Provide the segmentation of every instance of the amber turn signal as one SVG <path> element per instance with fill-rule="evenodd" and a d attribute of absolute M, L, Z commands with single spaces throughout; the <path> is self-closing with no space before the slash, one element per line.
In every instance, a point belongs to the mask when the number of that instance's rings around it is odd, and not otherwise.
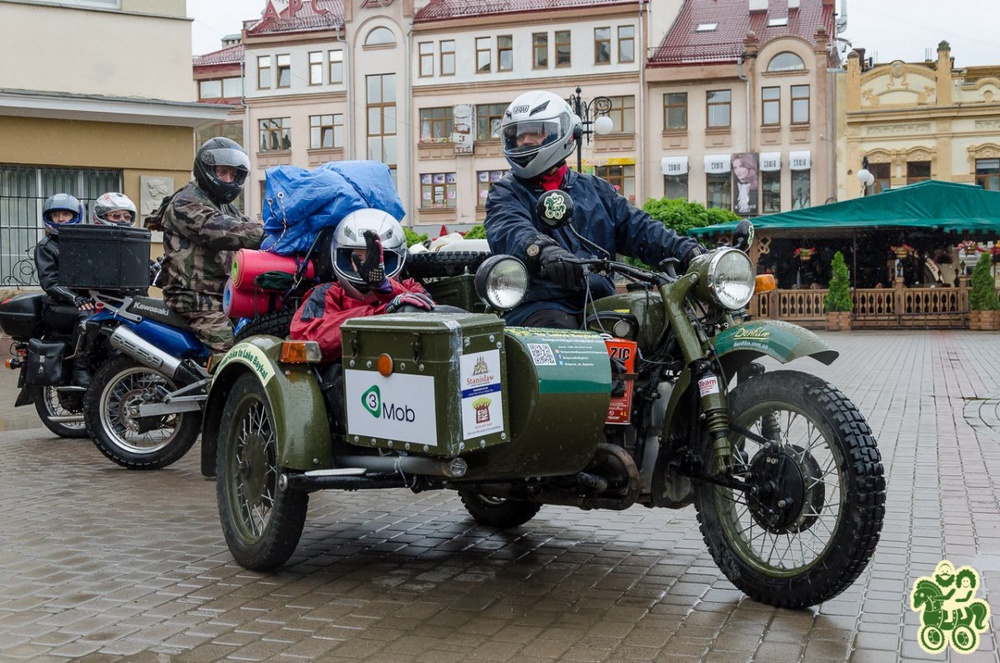
<path fill-rule="evenodd" d="M 319 344 L 315 341 L 287 340 L 282 343 L 279 361 L 282 363 L 318 363 L 321 359 L 321 354 Z"/>
<path fill-rule="evenodd" d="M 377 360 L 377 369 L 380 375 L 384 377 L 388 377 L 393 373 L 394 365 L 392 357 L 387 354 L 381 354 Z"/>
<path fill-rule="evenodd" d="M 770 274 L 764 274 L 762 275 L 757 275 L 755 281 L 755 294 L 772 291 L 776 289 L 776 281 L 774 275 Z"/>

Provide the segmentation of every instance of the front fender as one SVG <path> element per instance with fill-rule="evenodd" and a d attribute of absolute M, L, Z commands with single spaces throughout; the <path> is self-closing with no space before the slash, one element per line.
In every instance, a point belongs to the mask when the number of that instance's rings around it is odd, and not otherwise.
<path fill-rule="evenodd" d="M 732 326 L 715 336 L 712 342 L 721 362 L 727 378 L 732 378 L 739 368 L 762 356 L 768 356 L 782 363 L 787 363 L 801 357 L 810 356 L 825 364 L 829 365 L 839 356 L 839 352 L 834 349 L 813 332 L 797 325 L 779 320 L 757 320 Z"/>
<path fill-rule="evenodd" d="M 215 476 L 216 453 L 223 410 L 232 386 L 240 376 L 249 373 L 255 375 L 263 387 L 270 405 L 278 448 L 279 466 L 300 471 L 332 467 L 332 446 L 325 404 L 318 380 L 309 364 L 278 364 L 282 340 L 271 336 L 257 336 L 235 346 L 228 351 L 213 374 L 203 419 L 201 467 L 203 476 Z"/>

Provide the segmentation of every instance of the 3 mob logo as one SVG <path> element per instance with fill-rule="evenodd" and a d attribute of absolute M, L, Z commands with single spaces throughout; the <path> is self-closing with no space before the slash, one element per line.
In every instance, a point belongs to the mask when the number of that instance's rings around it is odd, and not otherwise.
<path fill-rule="evenodd" d="M 407 405 L 395 405 L 391 403 L 384 403 L 378 385 L 374 385 L 363 393 L 361 398 L 363 406 L 371 415 L 377 419 L 384 419 L 392 421 L 412 423 L 415 421 L 415 411 Z"/>

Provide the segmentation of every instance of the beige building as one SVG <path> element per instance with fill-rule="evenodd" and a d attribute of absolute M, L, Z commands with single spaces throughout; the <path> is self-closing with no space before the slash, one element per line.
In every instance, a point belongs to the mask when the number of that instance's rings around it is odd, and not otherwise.
<path fill-rule="evenodd" d="M 70 192 L 87 205 L 103 191 L 122 190 L 147 212 L 160 198 L 189 180 L 194 151 L 193 129 L 226 117 L 229 108 L 196 103 L 191 77 L 191 31 L 184 0 L 0 0 L 0 60 L 31 65 L 5 67 L 0 99 L 0 285 L 32 284 L 34 276 L 30 253 L 42 231 L 40 216 L 43 199 L 56 192 Z"/>
<path fill-rule="evenodd" d="M 865 193 L 870 194 L 928 179 L 974 184 L 990 190 L 1000 190 L 1000 66 L 984 66 L 955 69 L 948 42 L 940 42 L 935 60 L 918 63 L 894 62 L 874 65 L 854 51 L 848 59 L 840 86 L 840 124 L 839 195 L 842 199 L 860 196 L 864 192 L 856 174 L 866 159 L 874 181 Z"/>

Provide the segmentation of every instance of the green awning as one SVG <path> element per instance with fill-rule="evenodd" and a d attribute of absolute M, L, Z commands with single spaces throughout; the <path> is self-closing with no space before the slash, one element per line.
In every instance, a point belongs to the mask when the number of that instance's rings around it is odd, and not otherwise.
<path fill-rule="evenodd" d="M 1000 192 L 985 190 L 977 186 L 930 180 L 855 199 L 788 212 L 763 216 L 752 219 L 755 229 L 772 232 L 784 230 L 825 230 L 843 228 L 883 227 L 910 227 L 952 233 L 1000 236 Z M 735 229 L 735 222 L 690 229 L 687 234 L 701 236 L 728 233 Z"/>

